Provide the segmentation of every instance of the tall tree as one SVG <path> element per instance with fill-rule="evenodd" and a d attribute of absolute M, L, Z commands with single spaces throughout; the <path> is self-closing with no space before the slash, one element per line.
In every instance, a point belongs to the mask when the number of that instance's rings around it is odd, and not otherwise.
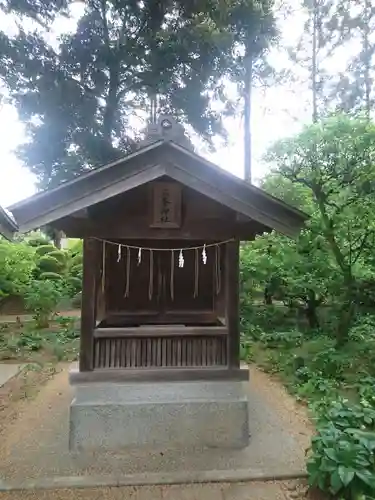
<path fill-rule="evenodd" d="M 338 0 L 338 5 L 336 23 L 340 36 L 339 44 L 346 45 L 349 56 L 345 71 L 339 74 L 331 86 L 331 98 L 336 101 L 338 109 L 351 113 L 365 112 L 365 116 L 369 119 L 373 108 L 374 100 L 373 84 L 374 78 L 374 66 L 375 42 L 372 36 L 375 26 L 375 6 L 372 0 L 365 0 L 353 3 L 348 0 Z M 353 53 L 358 46 L 358 51 Z"/>
<path fill-rule="evenodd" d="M 310 103 L 311 109 L 311 118 L 313 122 L 317 122 L 320 117 L 325 115 L 330 103 L 328 96 L 327 85 L 332 75 L 327 70 L 327 64 L 333 53 L 340 44 L 340 32 L 338 29 L 338 7 L 337 0 L 302 0 L 302 13 L 305 19 L 303 28 L 303 32 L 296 46 L 288 49 L 289 55 L 292 62 L 296 67 L 294 72 L 296 80 L 303 83 L 307 83 L 311 93 Z"/>
<path fill-rule="evenodd" d="M 315 209 L 311 214 L 310 228 L 316 236 L 323 236 L 338 277 L 335 281 L 336 294 L 341 300 L 340 320 L 337 329 L 337 341 L 339 345 L 346 341 L 349 329 L 355 313 L 357 284 L 363 273 L 361 268 L 363 264 L 365 251 L 372 247 L 375 235 L 374 213 L 375 207 L 373 194 L 375 174 L 374 167 L 375 143 L 375 126 L 366 120 L 351 119 L 346 116 L 337 116 L 306 128 L 297 137 L 281 141 L 269 152 L 268 159 L 278 166 L 280 174 L 293 183 L 300 185 L 309 191 L 314 201 Z"/>
<path fill-rule="evenodd" d="M 123 1 L 113 0 L 91 0 L 85 3 L 85 11 L 73 33 L 61 37 L 57 48 L 50 45 L 40 31 L 28 32 L 21 28 L 17 36 L 3 40 L 0 75 L 7 84 L 11 97 L 27 127 L 29 141 L 20 148 L 19 155 L 37 176 L 42 186 L 55 185 L 99 164 L 117 158 L 134 147 L 139 127 L 134 126 L 135 116 L 142 115 L 153 95 L 158 94 L 160 111 L 174 113 L 183 122 L 189 123 L 207 142 L 216 134 L 225 134 L 222 119 L 226 112 L 233 112 L 232 104 L 225 94 L 225 79 L 238 80 L 241 76 L 241 58 L 232 56 L 244 41 L 244 20 L 251 20 L 247 24 L 256 34 L 251 54 L 255 63 L 262 58 L 264 42 L 258 42 L 261 36 L 268 37 L 256 23 L 265 22 L 266 12 L 259 16 L 257 4 L 251 0 L 232 0 L 227 2 L 168 0 Z M 211 105 L 213 99 L 219 99 L 226 104 L 223 114 L 215 112 Z M 268 11 L 271 28 L 273 21 L 272 12 Z"/>
<path fill-rule="evenodd" d="M 251 131 L 252 97 L 253 88 L 259 84 L 263 84 L 275 76 L 267 61 L 267 53 L 269 49 L 278 39 L 279 32 L 276 27 L 275 6 L 275 0 L 258 0 L 253 3 L 253 10 L 249 16 L 246 0 L 241 0 L 231 8 L 229 21 L 231 25 L 232 31 L 236 33 L 236 41 L 242 48 L 243 55 L 239 56 L 239 62 L 242 67 L 239 89 L 243 99 L 244 121 L 244 178 L 251 183 L 252 177 L 252 135 Z"/>

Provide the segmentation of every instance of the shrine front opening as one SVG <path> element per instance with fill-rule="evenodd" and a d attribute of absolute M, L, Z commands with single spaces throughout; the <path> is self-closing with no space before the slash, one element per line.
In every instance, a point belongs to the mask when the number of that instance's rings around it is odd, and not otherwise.
<path fill-rule="evenodd" d="M 196 241 L 162 240 L 124 241 L 95 240 L 92 244 L 96 247 L 102 266 L 99 282 L 94 285 L 98 291 L 97 296 L 93 352 L 93 369 L 114 368 L 169 367 L 227 367 L 229 356 L 226 291 L 231 285 L 228 280 L 226 256 L 230 245 L 239 245 L 233 240 L 207 243 Z M 238 359 L 231 364 L 238 367 Z"/>

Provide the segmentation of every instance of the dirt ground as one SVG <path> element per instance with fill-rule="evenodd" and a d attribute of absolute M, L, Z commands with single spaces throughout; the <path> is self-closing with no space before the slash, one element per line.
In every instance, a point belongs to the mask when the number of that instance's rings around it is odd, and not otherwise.
<path fill-rule="evenodd" d="M 38 443 L 43 435 L 48 436 L 52 427 L 40 422 L 43 416 L 46 423 L 52 421 L 59 405 L 66 404 L 69 393 L 66 364 L 61 364 L 54 368 L 50 367 L 37 371 L 31 371 L 19 375 L 7 383 L 0 391 L 0 477 L 24 477 L 28 470 L 28 462 L 32 460 L 37 467 L 45 455 L 47 471 L 49 464 L 53 468 L 57 452 L 50 447 L 38 451 Z M 307 498 L 311 500 L 322 500 L 317 495 L 309 492 L 304 480 L 275 482 L 254 482 L 243 484 L 211 484 L 168 486 L 152 486 L 109 488 L 72 489 L 4 492 L 0 494 L 0 500 L 31 499 L 63 500 L 67 499 L 88 500 L 105 499 L 156 500 L 160 499 L 175 500 L 269 500 L 273 499 L 287 500 Z M 298 446 L 301 452 L 297 462 L 300 463 L 313 433 L 313 427 L 308 418 L 305 408 L 297 403 L 285 390 L 281 384 L 256 368 L 251 368 L 251 385 L 254 391 L 253 395 L 255 400 L 260 395 L 263 409 L 269 407 L 272 414 L 264 424 L 272 427 L 276 421 L 292 435 L 294 446 Z M 283 448 L 276 445 L 274 453 L 283 455 Z M 56 416 L 56 428 L 61 425 Z M 27 439 L 35 432 L 35 439 Z M 270 446 L 271 440 L 264 445 Z M 292 446 L 288 452 L 293 452 Z"/>
<path fill-rule="evenodd" d="M 53 378 L 57 373 L 64 369 L 64 365 L 58 366 L 50 364 L 43 367 L 27 366 L 14 377 L 7 382 L 4 386 L 0 387 L 0 439 L 6 434 L 10 424 L 18 418 L 21 411 L 27 407 L 31 400 L 35 398 L 47 382 Z"/>

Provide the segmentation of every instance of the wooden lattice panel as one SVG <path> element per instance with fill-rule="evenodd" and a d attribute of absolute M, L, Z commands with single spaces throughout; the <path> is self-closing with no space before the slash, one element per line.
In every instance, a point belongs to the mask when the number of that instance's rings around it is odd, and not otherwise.
<path fill-rule="evenodd" d="M 96 338 L 94 345 L 94 369 L 121 368 L 136 368 L 151 367 L 155 368 L 176 367 L 200 367 L 223 366 L 227 365 L 227 340 L 225 336 L 214 336 L 177 337 L 144 337 Z"/>

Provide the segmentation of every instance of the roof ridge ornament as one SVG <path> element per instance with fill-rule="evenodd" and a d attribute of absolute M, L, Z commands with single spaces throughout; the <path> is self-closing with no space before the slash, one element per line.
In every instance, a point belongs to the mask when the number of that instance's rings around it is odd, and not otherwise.
<path fill-rule="evenodd" d="M 173 116 L 165 114 L 160 114 L 157 118 L 155 122 L 152 121 L 148 123 L 145 133 L 145 137 L 139 144 L 139 149 L 161 140 L 167 141 L 171 141 L 184 147 L 194 152 L 194 147 L 187 135 L 186 135 L 184 127 L 180 122 L 179 124 Z"/>

